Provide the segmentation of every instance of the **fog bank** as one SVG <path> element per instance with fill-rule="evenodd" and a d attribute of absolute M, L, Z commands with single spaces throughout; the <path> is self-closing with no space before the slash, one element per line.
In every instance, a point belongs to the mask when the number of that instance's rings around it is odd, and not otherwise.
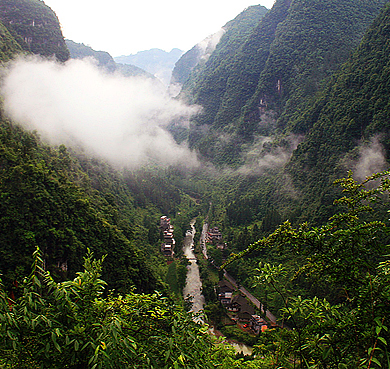
<path fill-rule="evenodd" d="M 165 129 L 168 124 L 174 121 L 186 122 L 190 116 L 196 112 L 196 108 L 186 106 L 180 102 L 170 99 L 161 85 L 152 80 L 138 77 L 124 77 L 118 74 L 109 74 L 101 71 L 91 60 L 71 60 L 64 64 L 33 57 L 19 59 L 9 64 L 4 75 L 1 92 L 4 100 L 4 108 L 9 117 L 27 128 L 37 130 L 44 139 L 48 139 L 53 144 L 82 145 L 92 153 L 109 161 L 114 164 L 129 167 L 135 167 L 151 162 L 161 165 L 184 164 L 191 167 L 198 164 L 196 155 L 183 145 L 178 145 Z"/>

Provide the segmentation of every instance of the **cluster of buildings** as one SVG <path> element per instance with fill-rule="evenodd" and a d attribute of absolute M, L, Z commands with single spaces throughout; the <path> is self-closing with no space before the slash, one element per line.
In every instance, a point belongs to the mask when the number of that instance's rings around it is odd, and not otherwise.
<path fill-rule="evenodd" d="M 267 322 L 257 314 L 254 307 L 250 305 L 247 299 L 243 295 L 235 293 L 236 289 L 230 282 L 224 279 L 218 283 L 218 299 L 230 314 L 232 317 L 232 319 L 244 325 L 244 327 L 249 328 L 254 332 L 252 333 L 258 334 L 268 328 Z"/>
<path fill-rule="evenodd" d="M 227 246 L 226 243 L 223 243 L 222 236 L 222 234 L 218 227 L 213 227 L 215 228 L 211 228 L 206 234 L 206 242 L 215 244 L 218 249 L 225 250 Z"/>
<path fill-rule="evenodd" d="M 175 240 L 173 236 L 174 229 L 170 222 L 170 218 L 166 216 L 162 216 L 160 219 L 160 230 L 162 231 L 163 237 L 163 242 L 161 246 L 161 252 L 167 257 L 173 257 L 174 253 L 175 244 Z"/>

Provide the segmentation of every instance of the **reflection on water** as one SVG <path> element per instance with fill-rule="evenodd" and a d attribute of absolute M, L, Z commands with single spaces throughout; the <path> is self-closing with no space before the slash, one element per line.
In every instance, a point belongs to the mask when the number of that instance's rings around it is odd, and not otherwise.
<path fill-rule="evenodd" d="M 184 254 L 191 264 L 187 267 L 188 269 L 186 281 L 186 284 L 183 290 L 184 299 L 191 295 L 192 301 L 192 307 L 190 311 L 194 313 L 202 313 L 205 301 L 203 294 L 202 293 L 202 285 L 199 272 L 199 268 L 196 261 L 196 257 L 193 251 L 194 243 L 195 229 L 194 225 L 196 220 L 190 222 L 191 229 L 186 232 L 186 236 L 184 240 Z M 252 355 L 252 348 L 244 344 L 234 342 L 226 339 L 226 342 L 233 346 L 239 354 L 241 352 L 245 355 Z M 209 330 L 211 334 L 217 335 L 213 328 L 211 326 Z M 204 321 L 201 316 L 196 320 L 202 324 Z"/>
<path fill-rule="evenodd" d="M 228 341 L 231 346 L 233 346 L 238 353 L 242 353 L 245 355 L 252 355 L 253 350 L 251 347 L 244 344 Z"/>
<path fill-rule="evenodd" d="M 238 343 L 233 341 L 226 338 L 223 342 L 225 342 L 232 346 L 236 351 L 237 353 L 241 353 L 245 355 L 252 355 L 253 349 L 253 348 L 242 343 Z M 210 326 L 208 332 L 209 330 L 209 333 L 218 337 L 223 337 L 222 333 L 218 331 L 212 326 Z"/>
<path fill-rule="evenodd" d="M 193 241 L 195 233 L 195 220 L 193 220 L 190 225 L 191 225 L 191 230 L 187 231 L 186 236 L 184 240 L 184 253 L 187 258 L 191 264 L 187 267 L 188 269 L 186 281 L 186 284 L 183 290 L 184 299 L 188 296 L 192 296 L 192 305 L 191 312 L 198 313 L 203 310 L 205 300 L 202 294 L 202 286 L 199 272 L 199 268 L 196 262 L 196 257 L 193 251 Z"/>

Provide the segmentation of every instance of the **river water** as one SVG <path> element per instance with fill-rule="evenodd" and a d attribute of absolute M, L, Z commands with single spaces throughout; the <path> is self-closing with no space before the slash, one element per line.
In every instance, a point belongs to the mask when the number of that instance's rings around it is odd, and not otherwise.
<path fill-rule="evenodd" d="M 204 306 L 205 300 L 202 294 L 202 285 L 199 272 L 199 268 L 196 261 L 196 257 L 193 250 L 194 246 L 195 226 L 196 219 L 193 219 L 190 224 L 191 229 L 186 232 L 186 236 L 184 240 L 184 254 L 191 263 L 188 267 L 186 282 L 186 284 L 183 290 L 184 299 L 191 295 L 192 299 L 192 307 L 190 311 L 194 313 L 201 313 L 195 320 L 201 323 L 204 323 L 204 319 L 201 314 Z M 252 348 L 244 344 L 238 343 L 229 340 L 225 340 L 235 348 L 237 352 L 241 352 L 246 355 L 250 355 L 252 352 Z M 210 334 L 218 335 L 213 328 L 210 328 Z M 203 252 L 207 256 L 207 250 L 204 243 Z M 206 230 L 207 232 L 207 225 Z"/>
<path fill-rule="evenodd" d="M 194 225 L 196 220 L 192 220 L 190 224 L 191 229 L 187 231 L 186 236 L 184 240 L 184 254 L 191 264 L 188 267 L 187 277 L 186 280 L 186 284 L 183 290 L 183 295 L 186 299 L 188 295 L 192 297 L 192 307 L 190 311 L 194 313 L 200 313 L 203 309 L 205 300 L 202 294 L 202 286 L 199 272 L 199 268 L 196 261 L 196 257 L 193 250 L 194 244 L 194 236 L 196 231 Z M 203 318 L 199 317 L 199 321 L 203 322 Z"/>

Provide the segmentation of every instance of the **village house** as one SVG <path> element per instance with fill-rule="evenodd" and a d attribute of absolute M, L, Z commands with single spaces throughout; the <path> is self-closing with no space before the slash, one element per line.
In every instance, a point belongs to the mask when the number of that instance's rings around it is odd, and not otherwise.
<path fill-rule="evenodd" d="M 218 242 L 222 240 L 222 234 L 219 230 L 218 227 L 215 227 L 211 229 L 207 232 L 207 237 L 206 242 L 210 242 L 209 243 L 214 241 Z"/>
<path fill-rule="evenodd" d="M 170 218 L 165 217 L 167 216 L 162 216 L 160 219 L 160 229 L 162 230 L 163 234 L 163 243 L 161 246 L 161 251 L 164 255 L 168 257 L 172 257 L 174 255 L 175 241 L 173 234 L 174 229 L 170 222 Z"/>
<path fill-rule="evenodd" d="M 264 330 L 268 329 L 267 323 L 264 319 L 257 315 L 252 315 L 252 316 L 249 322 L 249 325 L 252 331 L 257 335 L 264 331 Z"/>
<path fill-rule="evenodd" d="M 249 322 L 251 318 L 255 313 L 255 309 L 250 305 L 249 304 L 247 300 L 243 295 L 239 294 L 240 295 L 237 295 L 232 298 L 232 302 L 225 307 L 229 311 L 237 314 L 238 321 L 243 322 Z"/>
<path fill-rule="evenodd" d="M 160 228 L 164 233 L 164 231 L 168 231 L 171 227 L 173 228 L 171 224 L 170 223 L 170 218 L 169 218 L 166 216 L 161 216 L 160 221 Z"/>
<path fill-rule="evenodd" d="M 217 291 L 218 299 L 225 306 L 230 304 L 232 300 L 233 294 L 235 290 L 234 286 L 228 281 L 227 280 L 223 280 L 219 282 Z"/>

